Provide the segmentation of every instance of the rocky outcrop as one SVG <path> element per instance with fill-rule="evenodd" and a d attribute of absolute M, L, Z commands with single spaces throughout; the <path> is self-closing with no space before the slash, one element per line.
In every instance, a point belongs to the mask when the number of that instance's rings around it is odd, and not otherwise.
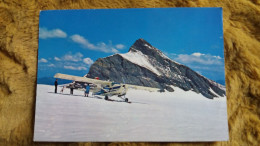
<path fill-rule="evenodd" d="M 98 76 L 101 80 L 110 80 L 116 82 L 138 85 L 158 88 L 165 89 L 171 92 L 175 91 L 170 86 L 175 86 L 180 88 L 186 91 L 191 90 L 195 92 L 200 93 L 208 98 L 221 97 L 225 96 L 225 87 L 197 73 L 188 67 L 184 65 L 178 63 L 165 56 L 161 51 L 154 47 L 143 39 L 138 39 L 129 49 L 128 53 L 124 54 L 116 54 L 105 58 L 101 58 L 96 61 L 90 68 L 88 75 L 93 78 Z"/>

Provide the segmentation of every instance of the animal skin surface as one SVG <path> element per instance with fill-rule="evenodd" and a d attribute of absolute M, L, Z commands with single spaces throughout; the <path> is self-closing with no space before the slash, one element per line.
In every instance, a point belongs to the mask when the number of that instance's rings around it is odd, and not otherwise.
<path fill-rule="evenodd" d="M 1 0 L 0 5 L 0 145 L 124 145 L 223 145 L 260 145 L 260 0 L 160 0 L 104 0 L 100 1 L 88 0 L 25 0 Z M 116 8 L 153 8 L 156 7 L 223 7 L 224 42 L 226 79 L 229 135 L 229 142 L 187 143 L 148 143 L 144 142 L 140 143 L 74 143 L 33 143 L 33 134 L 36 94 L 37 53 L 38 47 L 39 14 L 40 10 L 73 9 Z"/>

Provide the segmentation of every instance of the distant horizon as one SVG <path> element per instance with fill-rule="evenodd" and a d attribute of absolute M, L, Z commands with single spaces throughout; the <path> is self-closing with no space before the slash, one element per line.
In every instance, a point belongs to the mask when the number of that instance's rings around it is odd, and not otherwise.
<path fill-rule="evenodd" d="M 161 51 L 171 59 L 190 68 L 200 74 L 223 85 L 225 82 L 224 59 L 223 31 L 222 22 L 222 8 L 159 8 L 155 9 L 151 8 L 139 9 L 99 9 L 77 10 L 61 10 L 41 11 L 40 15 L 39 32 L 38 69 L 37 78 L 49 77 L 53 77 L 56 72 L 80 76 L 87 74 L 91 65 L 99 58 L 107 57 L 116 53 L 126 53 L 135 41 L 142 38 Z"/>

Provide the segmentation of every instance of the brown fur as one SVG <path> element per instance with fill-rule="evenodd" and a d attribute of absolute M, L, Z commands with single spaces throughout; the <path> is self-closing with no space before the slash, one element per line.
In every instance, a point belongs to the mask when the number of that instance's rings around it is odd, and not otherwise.
<path fill-rule="evenodd" d="M 223 7 L 225 55 L 228 114 L 230 140 L 226 142 L 192 143 L 65 143 L 71 145 L 104 145 L 108 144 L 115 145 L 177 145 L 181 144 L 186 145 L 259 145 L 260 143 L 260 0 L 157 0 L 87 0 L 42 0 L 38 2 L 30 0 L 2 0 L 0 3 L 0 145 L 63 145 L 64 143 L 33 143 L 34 112 L 36 97 L 36 80 L 37 60 L 38 38 L 39 11 L 51 9 L 77 9 L 100 8 L 135 8 L 158 7 Z"/>

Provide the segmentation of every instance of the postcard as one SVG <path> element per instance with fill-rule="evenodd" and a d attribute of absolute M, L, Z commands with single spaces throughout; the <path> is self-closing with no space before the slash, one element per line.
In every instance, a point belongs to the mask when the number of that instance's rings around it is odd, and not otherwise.
<path fill-rule="evenodd" d="M 124 141 L 133 142 L 146 141 L 150 142 L 201 141 L 225 141 L 229 139 L 228 131 L 224 60 L 223 30 L 222 17 L 222 8 L 141 8 L 137 9 L 97 9 L 75 10 L 49 10 L 40 12 L 38 62 L 35 122 L 34 135 L 34 141 L 87 142 Z"/>

